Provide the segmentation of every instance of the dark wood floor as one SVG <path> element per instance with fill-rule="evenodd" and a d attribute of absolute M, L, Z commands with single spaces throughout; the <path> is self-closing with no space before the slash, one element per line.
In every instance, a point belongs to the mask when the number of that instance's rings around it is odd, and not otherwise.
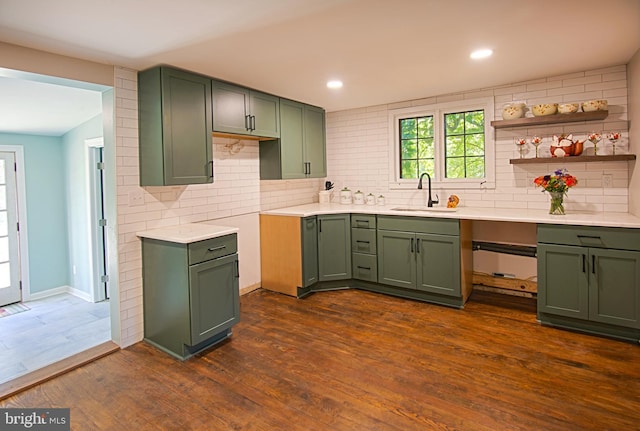
<path fill-rule="evenodd" d="M 545 430 L 640 430 L 640 347 L 632 344 L 542 327 L 535 320 L 535 304 L 532 300 L 475 291 L 464 311 L 355 290 L 317 293 L 301 301 L 260 289 L 241 298 L 242 322 L 234 328 L 234 337 L 219 346 L 183 363 L 141 342 L 1 402 L 0 407 L 70 407 L 73 430 L 319 430 L 474 430 Z"/>

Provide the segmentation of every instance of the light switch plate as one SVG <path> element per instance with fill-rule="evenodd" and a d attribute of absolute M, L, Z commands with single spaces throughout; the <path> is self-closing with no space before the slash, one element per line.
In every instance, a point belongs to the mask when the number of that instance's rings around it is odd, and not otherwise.
<path fill-rule="evenodd" d="M 602 178 L 602 187 L 605 188 L 611 188 L 613 183 L 612 174 L 603 173 Z"/>

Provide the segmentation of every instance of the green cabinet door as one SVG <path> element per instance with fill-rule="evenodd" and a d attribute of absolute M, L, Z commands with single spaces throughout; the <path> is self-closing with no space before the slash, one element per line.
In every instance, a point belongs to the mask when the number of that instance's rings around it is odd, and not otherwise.
<path fill-rule="evenodd" d="M 138 73 L 140 186 L 147 186 L 201 184 L 213 182 L 212 140 L 211 83 L 209 78 L 179 70 L 165 67 L 158 67 Z"/>
<path fill-rule="evenodd" d="M 350 279 L 352 274 L 351 255 L 351 235 L 350 214 L 339 214 L 337 215 L 323 215 L 317 217 L 318 223 L 318 258 L 319 280 L 326 281 Z"/>
<path fill-rule="evenodd" d="M 325 111 L 317 107 L 306 105 L 304 107 L 304 159 L 307 164 L 306 169 L 306 176 L 312 178 L 321 178 L 326 177 L 326 148 L 325 125 Z"/>
<path fill-rule="evenodd" d="M 189 284 L 191 320 L 191 338 L 192 346 L 200 343 L 230 328 L 239 321 L 239 299 L 238 262 L 237 253 L 224 257 L 210 260 L 189 267 L 190 285 Z"/>
<path fill-rule="evenodd" d="M 326 177 L 325 111 L 320 108 L 285 99 L 280 99 L 280 140 L 260 142 L 260 179 L 282 179 L 319 178 Z"/>
<path fill-rule="evenodd" d="M 280 137 L 280 101 L 279 97 L 251 90 L 250 95 L 250 108 L 251 134 L 256 136 L 278 138 Z"/>
<path fill-rule="evenodd" d="M 538 270 L 538 312 L 584 319 L 589 319 L 588 254 L 588 249 L 583 247 L 547 244 L 538 244 L 537 248 L 538 256 L 537 260 Z"/>
<path fill-rule="evenodd" d="M 317 221 L 316 216 L 301 218 L 302 255 L 302 287 L 308 287 L 317 282 L 318 282 L 318 238 Z"/>
<path fill-rule="evenodd" d="M 416 233 L 416 248 L 417 272 L 416 289 L 425 291 L 452 296 L 461 296 L 460 263 L 460 244 L 459 237 L 444 235 Z"/>
<path fill-rule="evenodd" d="M 213 131 L 218 132 L 242 135 L 250 135 L 276 138 L 280 137 L 280 115 L 279 111 L 280 99 L 274 96 L 227 83 L 213 80 L 212 85 L 213 111 Z"/>
<path fill-rule="evenodd" d="M 416 261 L 415 252 L 416 242 L 415 233 L 396 231 L 388 231 L 379 229 L 377 235 L 378 269 L 378 282 L 394 286 L 415 289 L 416 285 Z"/>
<path fill-rule="evenodd" d="M 588 261 L 589 273 L 589 320 L 633 328 L 640 328 L 640 252 L 631 251 L 590 248 Z"/>
<path fill-rule="evenodd" d="M 279 162 L 281 173 L 280 177 L 283 179 L 290 179 L 305 178 L 304 139 L 305 139 L 304 124 L 304 105 L 300 103 L 284 99 L 280 99 L 280 112 L 281 136 L 279 144 L 279 155 L 281 159 Z"/>

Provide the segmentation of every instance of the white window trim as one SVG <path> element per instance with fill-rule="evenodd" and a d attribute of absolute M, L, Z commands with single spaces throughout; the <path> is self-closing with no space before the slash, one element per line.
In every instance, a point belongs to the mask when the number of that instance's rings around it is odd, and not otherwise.
<path fill-rule="evenodd" d="M 432 187 L 451 189 L 495 189 L 495 132 L 491 124 L 494 118 L 494 97 L 480 98 L 397 109 L 389 111 L 389 189 L 415 189 L 418 181 L 417 179 L 400 179 L 400 149 L 398 125 L 400 119 L 413 117 L 434 115 L 434 156 L 435 174 L 432 180 Z M 485 115 L 485 178 L 449 179 L 444 178 L 444 125 L 443 116 L 447 113 L 478 110 L 483 108 Z"/>

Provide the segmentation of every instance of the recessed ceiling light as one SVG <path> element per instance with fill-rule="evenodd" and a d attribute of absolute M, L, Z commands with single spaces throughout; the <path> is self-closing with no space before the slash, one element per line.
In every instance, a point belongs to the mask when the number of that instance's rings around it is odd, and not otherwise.
<path fill-rule="evenodd" d="M 474 51 L 470 54 L 470 58 L 475 59 L 479 59 L 486 58 L 492 55 L 493 51 L 490 49 L 482 49 Z"/>
<path fill-rule="evenodd" d="M 326 85 L 327 85 L 328 88 L 334 89 L 341 88 L 343 85 L 342 81 L 336 80 L 331 80 L 333 81 L 328 81 Z"/>

